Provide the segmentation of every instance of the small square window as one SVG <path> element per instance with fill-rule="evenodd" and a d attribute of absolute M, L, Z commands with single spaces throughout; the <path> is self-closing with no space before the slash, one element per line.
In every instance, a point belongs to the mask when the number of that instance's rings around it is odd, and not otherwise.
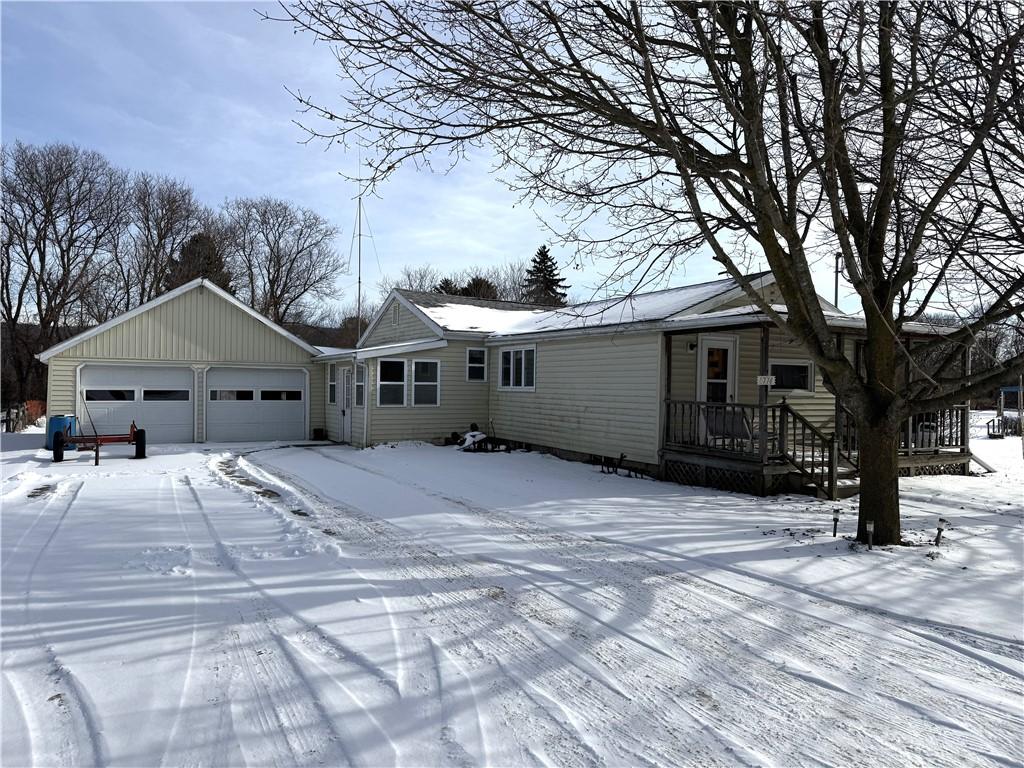
<path fill-rule="evenodd" d="M 487 380 L 487 350 L 483 348 L 471 348 L 467 350 L 467 360 L 466 377 L 467 381 L 478 381 L 483 382 Z"/>

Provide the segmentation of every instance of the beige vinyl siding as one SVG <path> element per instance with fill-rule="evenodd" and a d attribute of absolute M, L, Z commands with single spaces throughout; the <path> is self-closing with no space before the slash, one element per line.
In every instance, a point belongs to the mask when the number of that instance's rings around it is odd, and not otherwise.
<path fill-rule="evenodd" d="M 662 334 L 651 333 L 591 336 L 536 343 L 536 385 L 534 391 L 501 390 L 500 385 L 500 346 L 490 346 L 489 374 L 491 395 L 490 412 L 495 434 L 501 438 L 586 454 L 613 456 L 625 453 L 629 460 L 654 464 L 658 462 L 660 434 Z"/>
<path fill-rule="evenodd" d="M 71 414 L 75 413 L 76 407 L 75 399 L 76 371 L 79 361 L 54 357 L 48 361 L 47 414 L 52 415 Z"/>
<path fill-rule="evenodd" d="M 306 366 L 309 373 L 309 427 L 310 433 L 307 437 L 312 437 L 312 430 L 318 428 L 324 428 L 326 424 L 326 370 L 325 366 L 317 364 Z"/>
<path fill-rule="evenodd" d="M 427 325 L 416 315 L 394 297 L 385 307 L 377 323 L 361 346 L 370 347 L 394 343 L 432 338 L 437 338 L 438 334 Z M 399 308 L 399 321 L 397 325 L 392 324 L 392 308 L 396 303 Z"/>
<path fill-rule="evenodd" d="M 697 345 L 698 336 L 694 334 L 673 336 L 668 337 L 671 344 L 671 372 L 669 399 L 686 400 L 698 399 L 696 393 L 696 362 L 697 358 L 696 345 L 692 352 L 688 349 L 690 344 Z"/>
<path fill-rule="evenodd" d="M 310 361 L 310 353 L 239 308 L 222 299 L 203 287 L 199 287 L 135 316 L 58 354 L 55 358 L 68 358 L 117 360 L 219 362 L 280 364 L 304 364 Z"/>
<path fill-rule="evenodd" d="M 377 407 L 377 375 L 379 360 L 368 360 L 367 379 L 367 401 L 370 408 L 369 442 L 378 443 L 402 440 L 440 440 L 454 432 L 465 433 L 474 421 L 482 430 L 487 431 L 490 382 L 466 381 L 466 347 L 480 348 L 481 344 L 450 340 L 447 347 L 391 357 L 386 359 L 406 359 L 406 407 Z M 413 365 L 414 360 L 440 360 L 440 406 L 411 406 Z M 358 439 L 361 439 L 362 424 L 360 420 Z"/>

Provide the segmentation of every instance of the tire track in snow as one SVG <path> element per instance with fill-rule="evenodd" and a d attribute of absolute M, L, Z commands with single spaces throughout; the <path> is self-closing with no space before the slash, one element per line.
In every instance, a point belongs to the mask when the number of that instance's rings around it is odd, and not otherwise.
<path fill-rule="evenodd" d="M 177 487 L 186 483 L 168 476 L 161 481 L 161 489 L 169 487 L 172 505 L 190 552 L 189 582 L 192 599 L 192 612 L 188 661 L 177 708 L 159 766 L 228 765 L 233 756 L 229 747 L 233 740 L 233 723 L 229 696 L 231 680 L 228 661 L 229 655 L 226 649 L 223 636 L 211 644 L 198 648 L 199 614 L 199 598 L 196 571 L 196 543 L 183 510 Z M 161 499 L 158 495 L 157 506 L 159 511 Z"/>
<path fill-rule="evenodd" d="M 410 562 L 424 570 L 411 576 L 424 582 L 441 582 L 451 585 L 444 596 L 432 591 L 421 599 L 430 607 L 430 614 L 443 615 L 445 623 L 458 627 L 461 635 L 488 637 L 490 663 L 507 658 L 531 658 L 531 675 L 553 681 L 559 691 L 550 697 L 574 702 L 580 709 L 589 729 L 616 732 L 608 743 L 625 746 L 617 762 L 679 763 L 700 760 L 713 764 L 715 755 L 724 748 L 733 754 L 752 755 L 742 762 L 758 762 L 755 751 L 744 747 L 734 729 L 727 735 L 705 726 L 708 720 L 681 706 L 662 712 L 664 700 L 642 708 L 625 692 L 637 689 L 636 670 L 643 669 L 650 659 L 629 655 L 629 663 L 608 667 L 608 657 L 593 661 L 573 636 L 573 626 L 551 627 L 517 611 L 515 605 L 493 600 L 494 609 L 481 616 L 478 608 L 466 605 L 466 596 L 482 592 L 481 584 L 492 584 L 510 577 L 507 571 L 494 565 L 447 554 L 443 557 L 421 545 L 410 544 L 410 534 L 348 505 L 341 508 L 318 497 L 293 476 L 274 468 L 275 476 L 284 478 L 291 489 L 309 507 L 344 512 L 347 530 L 357 521 L 370 527 L 363 539 L 377 542 L 384 551 L 373 553 L 381 559 L 402 560 L 398 567 L 408 571 Z M 550 754 L 559 754 L 555 764 L 580 764 L 579 746 L 584 740 L 580 734 L 568 749 L 561 734 L 565 725 L 545 713 L 551 724 L 548 730 L 559 735 L 551 740 Z M 627 723 L 648 718 L 663 721 L 669 735 L 661 740 L 638 735 Z M 617 676 L 627 675 L 628 683 Z"/>
<path fill-rule="evenodd" d="M 395 617 L 396 613 L 386 595 L 372 579 L 368 579 L 352 562 L 346 565 L 376 597 L 388 622 L 394 662 L 394 671 L 384 682 L 394 689 L 396 695 L 401 695 L 408 687 L 408 671 L 401 660 L 406 657 Z M 261 482 L 289 493 L 296 493 L 295 489 L 280 482 L 278 478 L 274 477 L 243 457 L 234 460 L 234 467 L 245 472 Z M 218 462 L 213 472 L 233 488 L 253 497 L 256 503 L 274 507 L 267 499 L 253 494 L 250 489 L 245 489 L 225 471 L 225 462 Z M 377 672 L 383 673 L 383 669 L 360 657 L 360 662 Z M 256 452 L 250 451 L 246 456 Z"/>
<path fill-rule="evenodd" d="M 230 658 L 240 671 L 240 675 L 231 677 L 228 693 L 233 723 L 247 722 L 259 735 L 256 739 L 245 738 L 235 729 L 246 762 L 270 763 L 276 765 L 349 764 L 348 756 L 330 718 L 326 716 L 314 690 L 307 679 L 296 671 L 293 661 L 278 644 L 280 634 L 274 614 L 281 614 L 279 606 L 243 572 L 220 538 L 201 498 L 187 474 L 181 480 L 188 489 L 194 507 L 204 524 L 218 562 L 229 570 L 244 587 L 237 594 L 255 593 L 248 605 L 237 608 L 237 621 L 230 633 L 232 652 Z M 243 692 L 237 689 L 238 677 L 248 683 Z"/>
<path fill-rule="evenodd" d="M 8 681 L 22 707 L 22 712 L 28 728 L 33 751 L 33 762 L 46 765 L 107 765 L 107 749 L 92 701 L 72 672 L 60 661 L 42 629 L 33 619 L 33 585 L 39 566 L 62 527 L 84 486 L 84 481 L 58 483 L 59 494 L 55 492 L 33 524 L 32 529 L 46 517 L 54 517 L 53 505 L 64 503 L 47 535 L 40 529 L 40 542 L 35 545 L 35 555 L 24 574 L 21 592 L 21 628 L 31 639 L 33 644 L 10 651 L 9 643 L 3 666 Z M 23 565 L 18 558 L 11 557 L 8 562 Z M 11 628 L 8 622 L 4 633 L 9 633 Z M 12 578 L 10 574 L 6 580 L 8 587 Z M 45 695 L 45 703 L 39 700 Z"/>
<path fill-rule="evenodd" d="M 739 645 L 749 656 L 757 658 L 765 664 L 772 666 L 780 673 L 788 676 L 802 683 L 808 683 L 822 688 L 824 693 L 833 695 L 838 692 L 851 696 L 868 704 L 878 704 L 877 697 L 869 702 L 866 698 L 853 693 L 845 686 L 838 684 L 817 672 L 807 669 L 804 664 L 770 652 L 766 653 L 763 648 L 758 648 L 746 643 Z M 496 515 L 501 516 L 494 510 L 475 507 L 464 499 L 453 498 L 405 481 L 402 485 L 411 486 L 426 494 L 453 504 L 473 513 L 485 516 L 489 521 L 493 521 Z M 563 529 L 554 528 L 565 535 L 592 544 L 605 544 L 600 548 L 606 551 L 610 549 L 609 545 L 616 546 L 627 546 L 629 542 L 609 541 L 602 541 L 598 538 L 577 535 Z M 390 482 L 396 482 L 394 478 L 372 470 L 326 455 L 320 450 L 315 451 L 326 458 L 357 470 L 361 470 L 377 475 Z M 817 623 L 829 624 L 830 620 L 815 613 L 804 611 L 805 618 Z M 837 627 L 848 633 L 858 629 L 850 627 L 848 621 L 841 620 L 831 622 Z M 872 734 L 868 733 L 860 735 L 861 741 L 865 738 L 876 741 L 883 752 L 888 747 Z M 756 599 L 750 595 L 734 589 L 729 590 L 743 599 L 752 602 Z M 704 577 L 698 577 L 720 589 L 728 589 Z M 933 721 L 937 724 L 941 724 L 946 716 L 937 714 Z M 880 635 L 876 631 L 869 633 L 872 639 L 883 639 Z M 786 606 L 778 605 L 779 611 L 792 610 L 792 606 Z M 907 727 L 908 739 L 912 737 L 912 727 Z M 541 532 L 550 536 L 551 528 Z M 774 632 L 779 633 L 778 627 L 771 627 Z M 942 663 L 942 659 L 936 658 L 934 663 Z M 859 609 L 863 606 L 853 605 L 852 609 Z M 976 751 L 981 755 L 981 750 L 976 746 Z M 975 659 L 984 663 L 986 659 Z M 792 636 L 782 635 L 791 640 Z M 520 525 L 523 521 L 516 520 Z M 742 675 L 742 670 L 736 671 Z M 853 610 L 854 615 L 858 612 Z M 927 637 L 923 639 L 932 639 Z"/>
<path fill-rule="evenodd" d="M 376 733 L 391 754 L 380 753 L 378 746 L 374 746 L 377 763 L 396 759 L 400 750 L 374 713 L 375 708 L 384 707 L 400 698 L 398 683 L 377 665 L 337 638 L 331 637 L 290 609 L 283 601 L 271 594 L 246 574 L 224 544 L 191 478 L 185 476 L 185 481 L 197 510 L 202 518 L 218 560 L 245 585 L 245 591 L 253 594 L 250 608 L 240 611 L 241 627 L 245 628 L 246 642 L 238 635 L 234 637 L 236 658 L 256 700 L 256 713 L 250 713 L 250 722 L 261 728 L 277 723 L 274 727 L 292 737 L 287 740 L 288 753 L 284 754 L 281 743 L 272 744 L 278 762 L 304 764 L 315 755 L 317 761 L 354 763 L 357 759 L 348 747 L 348 742 L 356 740 L 356 733 Z M 321 698 L 324 688 L 313 684 L 298 662 L 298 658 L 307 659 L 322 672 L 332 686 L 343 690 L 346 698 L 346 716 L 338 721 L 327 711 Z M 302 698 L 285 696 L 282 702 L 267 698 L 261 686 L 268 682 L 277 684 L 278 690 L 300 689 L 303 693 Z M 295 724 L 318 722 L 326 737 L 311 745 Z M 358 689 L 341 681 L 353 677 L 364 681 Z"/>

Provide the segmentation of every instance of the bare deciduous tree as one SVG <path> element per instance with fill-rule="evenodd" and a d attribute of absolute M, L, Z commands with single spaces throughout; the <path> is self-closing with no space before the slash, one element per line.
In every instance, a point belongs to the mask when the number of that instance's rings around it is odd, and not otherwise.
<path fill-rule="evenodd" d="M 641 286 L 699 248 L 708 248 L 729 274 L 743 282 L 750 260 L 768 262 L 789 310 L 782 316 L 746 285 L 751 301 L 790 334 L 802 339 L 831 389 L 854 412 L 860 432 L 862 465 L 860 538 L 869 517 L 876 521 L 876 541 L 899 542 L 897 441 L 899 424 L 909 415 L 956 403 L 1012 379 L 1024 362 L 1018 355 L 980 376 L 965 378 L 956 360 L 983 329 L 1022 312 L 1022 233 L 1008 223 L 1021 210 L 1020 107 L 1022 95 L 1020 14 L 999 3 L 764 4 L 740 2 L 682 2 L 667 4 L 512 4 L 493 2 L 330 2 L 302 0 L 284 8 L 287 20 L 333 45 L 350 87 L 344 108 L 297 96 L 318 121 L 308 128 L 319 137 L 357 140 L 377 152 L 372 182 L 379 183 L 405 161 L 458 154 L 468 144 L 488 142 L 523 192 L 562 206 L 570 220 L 570 240 L 595 213 L 608 216 L 616 235 L 598 246 Z M 868 338 L 860 371 L 844 356 L 816 298 L 811 266 L 839 252 L 864 314 Z M 937 341 L 908 349 L 903 328 L 930 308 L 974 305 L 981 296 L 985 310 L 943 341 L 957 349 L 928 371 L 921 366 Z"/>
<path fill-rule="evenodd" d="M 435 267 L 428 265 L 416 266 L 404 265 L 397 276 L 384 274 L 380 277 L 377 283 L 377 288 L 382 302 L 394 288 L 429 292 L 434 290 L 435 286 L 440 282 L 441 274 Z"/>
<path fill-rule="evenodd" d="M 226 204 L 224 211 L 230 230 L 230 256 L 236 276 L 238 295 L 255 309 L 276 322 L 302 322 L 314 301 L 332 298 L 336 295 L 336 277 L 346 269 L 346 264 L 333 247 L 338 230 L 317 213 L 282 200 L 264 197 L 235 199 Z"/>
<path fill-rule="evenodd" d="M 101 272 L 101 261 L 119 232 L 124 218 L 126 174 L 110 165 L 101 154 L 61 143 L 35 147 L 18 142 L 2 149 L 2 253 L 0 257 L 3 280 L 0 303 L 10 342 L 36 353 L 60 340 L 68 327 L 80 323 L 82 301 Z M 18 398 L 23 397 L 34 365 L 30 357 L 14 356 L 12 364 L 17 365 Z M 29 323 L 37 328 L 23 330 Z"/>

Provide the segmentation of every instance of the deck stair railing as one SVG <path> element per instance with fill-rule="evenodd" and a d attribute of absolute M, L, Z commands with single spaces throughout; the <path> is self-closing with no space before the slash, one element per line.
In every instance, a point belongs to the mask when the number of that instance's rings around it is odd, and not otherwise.
<path fill-rule="evenodd" d="M 820 430 L 783 400 L 780 410 L 780 447 L 782 455 L 817 489 L 827 494 L 829 499 L 835 499 L 837 495 L 839 451 L 839 442 L 836 433 L 827 435 Z"/>

